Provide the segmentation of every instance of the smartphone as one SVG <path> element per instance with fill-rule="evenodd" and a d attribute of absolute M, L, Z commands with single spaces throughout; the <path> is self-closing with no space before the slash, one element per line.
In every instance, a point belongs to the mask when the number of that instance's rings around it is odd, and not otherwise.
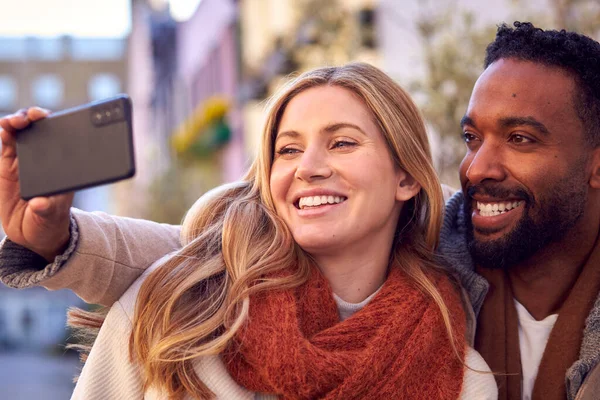
<path fill-rule="evenodd" d="M 26 200 L 40 196 L 48 196 L 96 186 L 132 177 L 135 173 L 135 167 L 132 126 L 132 107 L 130 98 L 126 95 L 119 95 L 115 97 L 87 104 L 50 114 L 47 118 L 34 122 L 29 127 L 17 133 L 17 151 L 21 197 Z"/>

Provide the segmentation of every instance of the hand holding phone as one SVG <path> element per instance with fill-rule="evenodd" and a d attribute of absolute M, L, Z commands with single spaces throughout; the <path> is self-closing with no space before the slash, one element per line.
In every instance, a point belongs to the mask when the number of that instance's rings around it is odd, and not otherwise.
<path fill-rule="evenodd" d="M 112 98 L 87 104 L 51 114 L 47 118 L 33 123 L 17 134 L 17 152 L 19 160 L 19 176 L 21 197 L 26 200 L 35 197 L 52 195 L 91 187 L 113 182 L 133 176 L 135 172 L 132 126 L 132 110 L 130 98 L 124 94 Z"/>
<path fill-rule="evenodd" d="M 27 201 L 21 198 L 19 181 L 18 162 L 16 150 L 16 138 L 18 131 L 27 127 L 32 121 L 36 121 L 46 118 L 48 111 L 35 107 L 25 111 L 18 112 L 0 119 L 0 135 L 1 141 L 0 164 L 0 220 L 5 233 L 13 241 L 39 254 L 50 262 L 58 255 L 62 253 L 70 238 L 69 227 L 69 211 L 73 201 L 73 193 L 67 193 L 54 196 L 33 198 Z"/>

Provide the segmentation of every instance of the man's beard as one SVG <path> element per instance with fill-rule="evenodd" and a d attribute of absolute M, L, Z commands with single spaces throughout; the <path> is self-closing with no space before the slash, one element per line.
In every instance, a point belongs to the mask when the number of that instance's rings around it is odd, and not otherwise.
<path fill-rule="evenodd" d="M 485 268 L 498 269 L 506 269 L 527 259 L 551 243 L 560 241 L 579 220 L 583 214 L 586 203 L 587 191 L 587 186 L 579 174 L 574 173 L 562 179 L 548 191 L 537 199 L 529 192 L 521 188 L 510 190 L 505 189 L 499 184 L 485 183 L 469 187 L 465 196 L 464 207 L 466 226 L 466 236 L 468 247 L 475 264 Z M 522 216 L 515 227 L 501 238 L 487 241 L 477 241 L 474 236 L 474 229 L 471 218 L 473 200 L 471 195 L 477 194 L 484 194 L 498 198 L 517 198 L 524 201 Z"/>

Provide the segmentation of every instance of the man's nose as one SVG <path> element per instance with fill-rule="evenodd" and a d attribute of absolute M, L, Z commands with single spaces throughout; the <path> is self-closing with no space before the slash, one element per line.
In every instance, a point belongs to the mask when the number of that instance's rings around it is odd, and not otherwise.
<path fill-rule="evenodd" d="M 505 171 L 502 151 L 499 146 L 493 143 L 483 143 L 472 157 L 468 165 L 466 176 L 472 184 L 478 184 L 486 180 L 503 181 L 506 177 L 506 169 Z"/>
<path fill-rule="evenodd" d="M 302 154 L 297 168 L 295 174 L 295 178 L 309 182 L 320 179 L 326 179 L 332 175 L 332 171 L 328 154 L 326 150 L 318 148 L 307 148 Z"/>

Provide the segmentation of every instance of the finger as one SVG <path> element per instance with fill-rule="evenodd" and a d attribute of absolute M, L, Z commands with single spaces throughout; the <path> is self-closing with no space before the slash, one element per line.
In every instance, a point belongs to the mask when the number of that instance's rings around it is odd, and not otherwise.
<path fill-rule="evenodd" d="M 21 129 L 29 125 L 29 121 L 36 121 L 47 117 L 50 113 L 50 111 L 39 107 L 34 107 L 27 109 L 22 109 L 12 114 L 0 119 L 0 128 L 3 128 L 0 132 L 0 137 L 2 145 L 2 156 L 9 156 L 13 155 L 16 144 L 16 136 L 15 134 L 17 129 Z"/>
<path fill-rule="evenodd" d="M 2 147 L 14 147 L 16 144 L 16 137 L 14 132 L 10 130 L 4 129 L 3 124 L 1 119 L 0 122 L 0 127 L 2 127 L 2 130 L 0 132 L 0 136 Z"/>
<path fill-rule="evenodd" d="M 35 214 L 44 219 L 49 220 L 58 220 L 64 217 L 68 213 L 74 197 L 74 192 L 48 197 L 37 197 L 29 200 L 29 207 Z"/>
<path fill-rule="evenodd" d="M 51 202 L 49 197 L 37 197 L 29 200 L 28 204 L 30 208 L 36 215 L 43 216 L 47 215 L 51 208 Z"/>
<path fill-rule="evenodd" d="M 50 113 L 50 111 L 39 107 L 32 107 L 27 110 L 27 116 L 30 121 L 36 121 L 47 117 Z"/>
<path fill-rule="evenodd" d="M 0 127 L 2 128 L 0 131 L 0 144 L 1 142 L 0 156 L 1 158 L 7 157 L 7 158 L 16 156 L 16 138 L 14 130 L 11 128 L 6 130 L 6 126 L 10 124 L 7 119 L 0 119 Z"/>
<path fill-rule="evenodd" d="M 31 121 L 30 120 L 28 116 L 26 111 L 24 112 L 19 112 L 14 114 L 8 118 L 10 125 L 14 130 L 18 130 L 23 129 L 29 125 Z"/>
<path fill-rule="evenodd" d="M 7 131 L 14 132 L 15 130 L 10 123 L 10 117 L 11 119 L 14 115 L 15 114 L 10 114 L 0 119 L 0 126 L 3 130 Z"/>

